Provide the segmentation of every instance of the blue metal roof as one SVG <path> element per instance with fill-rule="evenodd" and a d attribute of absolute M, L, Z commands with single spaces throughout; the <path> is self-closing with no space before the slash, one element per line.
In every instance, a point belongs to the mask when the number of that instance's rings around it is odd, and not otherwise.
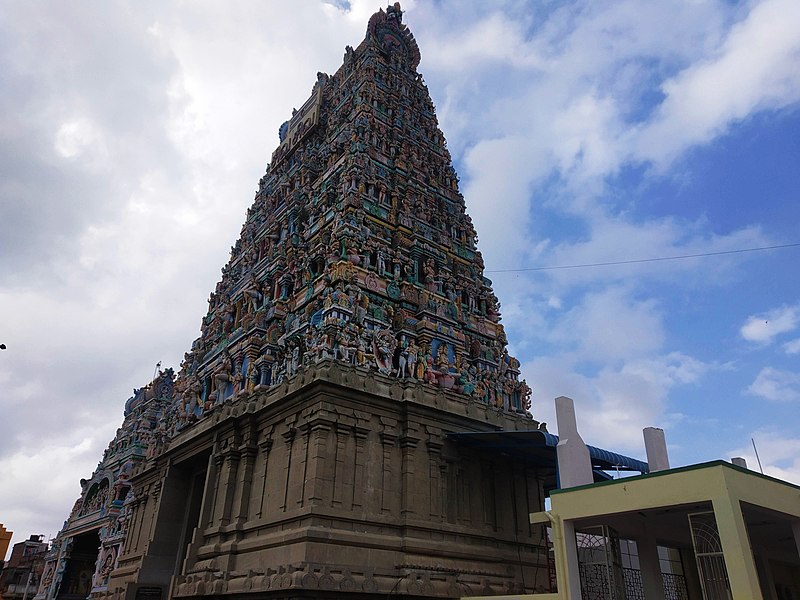
<path fill-rule="evenodd" d="M 464 432 L 448 433 L 449 438 L 473 447 L 502 452 L 512 452 L 519 456 L 524 456 L 541 466 L 557 467 L 556 450 L 559 441 L 559 437 L 548 432 L 537 430 L 524 431 Z M 594 470 L 612 470 L 635 471 L 642 473 L 650 472 L 646 462 L 598 447 L 587 445 Z"/>
<path fill-rule="evenodd" d="M 649 472 L 649 467 L 646 462 L 587 444 L 587 446 L 591 458 L 608 463 L 614 466 L 624 467 L 644 473 Z M 559 436 L 547 432 L 541 431 L 537 431 L 544 439 L 547 446 L 556 447 L 559 442 Z"/>

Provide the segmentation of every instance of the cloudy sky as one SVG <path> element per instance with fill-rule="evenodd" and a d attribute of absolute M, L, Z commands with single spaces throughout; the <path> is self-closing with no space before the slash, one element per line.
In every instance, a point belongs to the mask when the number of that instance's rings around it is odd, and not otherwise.
<path fill-rule="evenodd" d="M 406 19 L 422 50 L 420 69 L 428 83 L 503 311 L 510 342 L 534 391 L 533 416 L 554 426 L 552 399 L 561 394 L 575 398 L 581 431 L 588 442 L 643 458 L 641 427 L 651 425 L 665 428 L 673 466 L 740 455 L 757 469 L 750 438 L 755 438 L 765 472 L 800 483 L 800 92 L 800 4 L 796 0 L 616 2 L 405 1 Z M 0 520 L 20 540 L 32 533 L 55 535 L 118 425 L 131 390 L 150 381 L 157 361 L 176 366 L 197 335 L 206 304 L 277 141 L 277 128 L 307 97 L 319 71 L 333 73 L 341 63 L 344 47 L 362 41 L 369 16 L 385 3 L 373 0 L 268 2 L 31 2 L 0 0 L 0 341 L 9 347 L 0 353 Z"/>

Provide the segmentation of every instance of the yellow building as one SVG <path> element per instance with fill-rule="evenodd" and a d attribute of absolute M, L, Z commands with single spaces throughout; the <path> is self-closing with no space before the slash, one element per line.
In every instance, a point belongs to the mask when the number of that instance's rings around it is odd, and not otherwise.
<path fill-rule="evenodd" d="M 543 600 L 570 600 L 642 598 L 655 600 L 670 599 L 780 600 L 800 598 L 800 487 L 721 461 L 716 461 L 551 492 L 551 510 L 531 515 L 531 523 L 551 523 L 558 593 L 504 597 Z M 634 542 L 640 589 L 627 577 L 624 558 L 630 543 Z M 669 564 L 677 555 L 684 583 L 680 589 L 671 582 Z"/>
<path fill-rule="evenodd" d="M 578 434 L 572 399 L 561 397 L 555 400 L 561 438 L 557 443 L 559 489 L 550 490 L 550 510 L 530 514 L 531 524 L 549 527 L 552 571 L 550 593 L 501 597 L 550 600 L 800 600 L 800 486 L 745 469 L 743 459 L 733 459 L 738 464 L 716 461 L 670 469 L 662 430 L 648 427 L 644 432 L 649 464 L 641 475 L 592 483 L 597 461 Z"/>
<path fill-rule="evenodd" d="M 800 598 L 800 487 L 721 461 L 717 461 L 552 492 L 550 512 L 532 514 L 532 522 L 552 521 L 559 599 L 581 599 L 580 557 L 577 542 L 581 531 L 615 532 L 609 537 L 636 541 L 645 598 L 665 599 L 664 580 L 657 550 L 658 546 L 678 549 L 681 553 L 689 598 L 746 600 Z M 607 560 L 610 590 L 625 583 L 614 580 L 618 562 L 614 556 Z"/>
<path fill-rule="evenodd" d="M 549 600 L 576 600 L 594 598 L 642 598 L 658 600 L 673 598 L 743 600 L 779 600 L 800 598 L 800 487 L 719 460 L 670 470 L 551 492 L 551 510 L 531 514 L 531 523 L 551 524 L 558 593 L 502 597 L 510 599 Z M 633 591 L 625 574 L 624 547 L 635 541 L 641 581 L 641 595 Z M 677 590 L 668 583 L 669 572 L 664 573 L 666 549 L 678 550 L 685 587 Z M 592 581 L 592 589 L 581 592 Z"/>

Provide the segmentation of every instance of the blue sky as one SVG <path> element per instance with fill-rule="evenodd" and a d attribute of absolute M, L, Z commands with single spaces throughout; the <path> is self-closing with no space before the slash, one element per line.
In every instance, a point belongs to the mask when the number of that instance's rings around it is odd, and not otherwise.
<path fill-rule="evenodd" d="M 643 458 L 641 427 L 664 427 L 673 465 L 741 455 L 756 467 L 750 439 L 755 437 L 766 472 L 800 483 L 800 247 L 748 253 L 730 251 L 800 242 L 800 5 L 794 0 L 679 2 L 404 2 L 405 19 L 419 43 L 424 74 L 455 164 L 488 271 L 633 260 L 692 254 L 729 253 L 701 258 L 576 269 L 486 273 L 494 282 L 511 346 L 533 391 L 533 415 L 555 429 L 552 398 L 565 394 L 575 399 L 581 433 L 588 442 Z M 129 391 L 148 382 L 156 362 L 177 366 L 199 330 L 200 319 L 277 139 L 277 128 L 307 97 L 319 71 L 336 71 L 345 47 L 363 40 L 367 19 L 383 2 L 214 3 L 118 2 L 98 4 L 0 2 L 0 312 L 2 411 L 6 434 L 0 442 L 0 520 L 18 536 L 55 534 L 119 424 Z"/>
<path fill-rule="evenodd" d="M 731 251 L 798 242 L 800 163 L 797 34 L 800 16 L 794 2 L 768 2 L 617 4 L 551 3 L 541 15 L 534 4 L 515 3 L 502 12 L 458 10 L 457 45 L 443 47 L 422 65 L 458 163 L 469 210 L 476 222 L 488 270 L 609 262 Z M 575 398 L 585 438 L 632 453 L 641 452 L 641 426 L 664 426 L 675 464 L 743 454 L 755 465 L 749 438 L 755 437 L 768 471 L 797 481 L 799 471 L 797 421 L 800 396 L 797 263 L 800 247 L 762 252 L 726 254 L 703 258 L 568 270 L 490 274 L 502 303 L 510 339 L 535 392 L 534 415 L 552 422 L 551 398 L 562 393 Z"/>

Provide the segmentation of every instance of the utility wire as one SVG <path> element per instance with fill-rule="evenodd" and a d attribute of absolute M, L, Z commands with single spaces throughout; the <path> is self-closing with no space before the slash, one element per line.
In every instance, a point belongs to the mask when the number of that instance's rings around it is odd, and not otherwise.
<path fill-rule="evenodd" d="M 618 261 L 581 264 L 551 266 L 523 268 L 515 269 L 485 270 L 484 273 L 500 273 L 540 271 L 570 269 L 632 264 L 665 261 L 732 254 L 796 247 L 800 246 L 800 242 L 786 244 L 712 252 L 682 255 Z"/>

